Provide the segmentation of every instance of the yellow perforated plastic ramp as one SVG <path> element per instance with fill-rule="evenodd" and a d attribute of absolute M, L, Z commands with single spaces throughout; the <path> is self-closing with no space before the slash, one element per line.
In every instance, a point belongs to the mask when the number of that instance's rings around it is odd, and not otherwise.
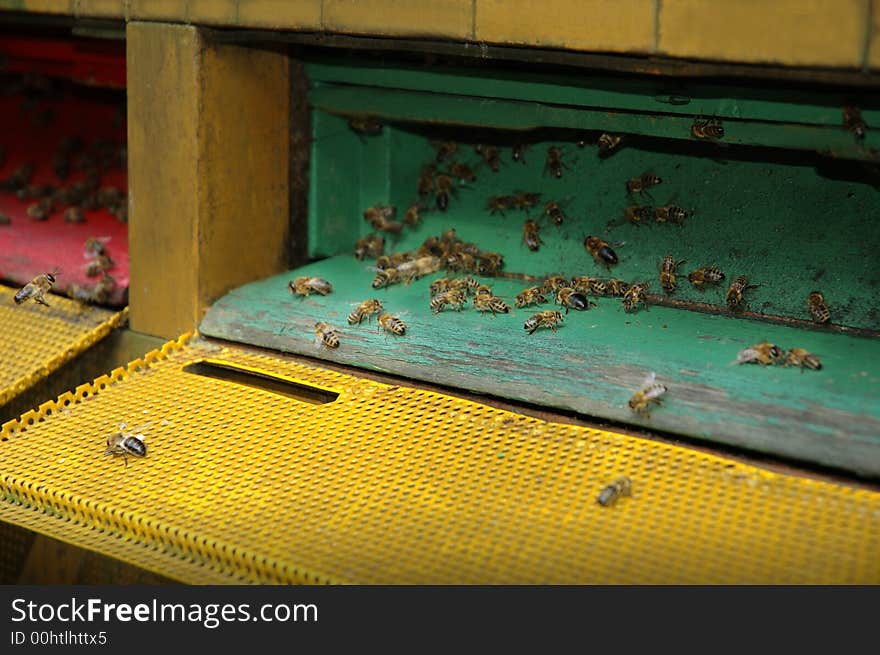
<path fill-rule="evenodd" d="M 13 298 L 18 289 L 0 285 L 0 377 L 0 407 L 106 336 L 127 319 L 127 309 L 117 312 L 93 306 L 89 306 L 55 295 L 46 295 L 49 308 L 30 301 L 21 305 L 15 305 Z"/>
<path fill-rule="evenodd" d="M 3 497 L 1 519 L 107 554 L 184 582 L 313 583 L 646 583 L 880 583 L 880 493 L 769 471 L 700 452 L 609 432 L 547 422 L 430 391 L 391 386 L 244 349 L 184 338 L 2 427 L 0 454 Z M 184 367 L 203 360 L 340 394 L 335 401 L 317 405 L 261 388 L 188 372 Z M 145 426 L 147 457 L 127 460 L 103 455 L 105 440 L 123 421 L 131 428 Z M 601 489 L 621 474 L 632 478 L 632 494 L 605 508 L 596 502 Z"/>

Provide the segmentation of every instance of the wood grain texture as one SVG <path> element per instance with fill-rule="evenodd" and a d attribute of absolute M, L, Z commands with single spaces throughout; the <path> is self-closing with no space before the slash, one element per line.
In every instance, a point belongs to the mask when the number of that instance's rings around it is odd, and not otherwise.
<path fill-rule="evenodd" d="M 128 24 L 130 189 L 132 281 L 130 293 L 132 329 L 168 338 L 192 329 L 201 317 L 203 307 L 234 285 L 283 270 L 288 219 L 288 63 L 284 54 L 226 45 L 207 46 L 198 27 L 133 22 Z"/>
<path fill-rule="evenodd" d="M 473 311 L 431 313 L 427 306 L 430 278 L 380 291 L 370 288 L 371 273 L 354 257 L 337 257 L 236 289 L 211 307 L 199 329 L 204 335 L 300 354 L 482 393 L 631 423 L 775 455 L 840 468 L 866 476 L 880 476 L 880 341 L 808 331 L 721 316 L 708 316 L 658 306 L 629 316 L 615 299 L 599 299 L 599 307 L 583 313 L 571 312 L 556 334 L 544 329 L 528 336 L 522 324 L 535 310 L 519 310 L 492 318 Z M 784 367 L 733 366 L 738 350 L 764 339 L 821 353 L 824 370 L 804 372 Z M 375 324 L 348 327 L 346 317 L 354 304 L 371 297 L 379 298 L 409 325 L 408 335 L 397 338 L 378 332 Z M 631 395 L 651 370 L 669 387 L 666 404 L 646 419 L 635 417 L 626 405 Z M 286 283 L 296 275 L 322 275 L 334 285 L 333 293 L 325 297 L 293 298 Z M 320 319 L 340 330 L 342 345 L 333 351 L 315 345 L 313 326 Z M 496 294 L 510 298 L 522 288 L 516 281 L 490 279 Z"/>

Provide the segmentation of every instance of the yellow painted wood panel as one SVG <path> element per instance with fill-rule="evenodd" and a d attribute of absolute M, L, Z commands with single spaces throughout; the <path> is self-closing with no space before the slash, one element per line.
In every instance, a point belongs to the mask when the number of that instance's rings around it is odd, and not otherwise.
<path fill-rule="evenodd" d="M 292 0 L 281 2 L 274 0 L 239 0 L 238 7 L 238 22 L 241 27 L 255 27 L 279 29 L 320 29 L 322 8 L 320 0 Z"/>
<path fill-rule="evenodd" d="M 866 57 L 865 65 L 873 70 L 880 69 L 880 0 L 871 0 L 871 21 L 869 42 Z"/>
<path fill-rule="evenodd" d="M 199 219 L 198 223 L 199 275 L 199 306 L 205 307 L 234 287 L 287 270 L 286 253 L 289 219 L 289 61 L 286 54 L 251 48 L 222 45 L 207 48 L 204 57 L 199 139 Z"/>
<path fill-rule="evenodd" d="M 524 0 L 517 2 L 506 0 L 476 0 L 475 40 L 499 43 L 510 43 L 591 51 L 628 52 L 650 52 L 654 49 L 655 0 L 619 0 L 611 3 L 606 0 Z"/>
<path fill-rule="evenodd" d="M 186 15 L 187 5 L 186 1 L 176 0 L 129 0 L 129 18 L 133 20 L 153 20 L 176 21 L 183 21 Z"/>
<path fill-rule="evenodd" d="M 125 18 L 126 14 L 126 0 L 74 0 L 74 15 L 79 16 L 121 18 Z"/>
<path fill-rule="evenodd" d="M 23 9 L 28 12 L 58 14 L 72 14 L 74 7 L 74 0 L 24 0 L 24 2 L 16 1 L 8 2 L 6 1 L 0 2 L 0 8 L 5 9 Z"/>
<path fill-rule="evenodd" d="M 389 36 L 432 36 L 462 39 L 471 39 L 473 34 L 473 0 L 323 0 L 323 26 L 328 31 Z"/>
<path fill-rule="evenodd" d="M 238 5 L 237 0 L 188 0 L 187 5 L 187 22 L 221 25 L 235 25 L 237 22 Z"/>
<path fill-rule="evenodd" d="M 197 138 L 198 134 L 200 55 L 203 45 L 196 27 L 144 22 L 129 22 L 127 28 L 129 188 L 130 320 L 132 330 L 163 337 L 192 329 L 200 319 L 197 297 L 198 262 L 197 233 L 198 203 Z"/>
<path fill-rule="evenodd" d="M 203 30 L 194 26 L 134 21 L 128 24 L 129 192 L 130 287 L 131 329 L 164 338 L 195 329 L 206 306 L 233 287 L 284 271 L 288 227 L 289 113 L 289 63 L 286 54 L 229 45 L 210 45 L 202 38 Z"/>
<path fill-rule="evenodd" d="M 660 6 L 658 51 L 669 56 L 717 60 L 807 66 L 857 67 L 861 65 L 867 17 L 867 3 L 863 0 L 732 0 L 721 2 L 710 0 L 663 0 Z"/>

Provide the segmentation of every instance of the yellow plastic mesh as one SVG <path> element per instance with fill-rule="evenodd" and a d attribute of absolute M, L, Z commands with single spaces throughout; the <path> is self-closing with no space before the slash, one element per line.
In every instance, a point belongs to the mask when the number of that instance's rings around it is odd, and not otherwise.
<path fill-rule="evenodd" d="M 2 427 L 0 518 L 108 554 L 183 582 L 455 584 L 486 583 L 708 583 L 880 583 L 880 493 L 769 471 L 697 451 L 604 431 L 547 422 L 429 391 L 377 383 L 242 348 L 184 338 Z M 186 373 L 182 366 L 205 359 L 224 362 L 340 393 L 336 402 L 315 405 L 256 388 Z M 148 456 L 128 461 L 103 456 L 104 440 L 121 423 L 146 425 Z M 596 503 L 601 488 L 623 473 L 632 479 L 632 495 L 607 508 Z"/>
<path fill-rule="evenodd" d="M 12 299 L 18 289 L 0 285 L 0 376 L 0 406 L 30 387 L 103 338 L 127 319 L 128 308 L 118 312 L 87 305 L 56 295 L 47 295 L 48 308 L 31 301 L 17 306 Z"/>

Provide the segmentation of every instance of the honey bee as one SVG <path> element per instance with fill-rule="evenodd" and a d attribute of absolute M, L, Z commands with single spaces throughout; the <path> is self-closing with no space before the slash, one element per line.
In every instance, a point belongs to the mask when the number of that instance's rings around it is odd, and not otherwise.
<path fill-rule="evenodd" d="M 307 297 L 313 292 L 322 295 L 326 295 L 332 292 L 332 285 L 327 281 L 320 277 L 302 276 L 288 283 L 288 288 L 292 294 Z"/>
<path fill-rule="evenodd" d="M 57 271 L 50 273 L 46 273 L 38 276 L 19 290 L 14 297 L 14 303 L 21 304 L 30 299 L 39 304 L 49 307 L 49 305 L 44 298 L 44 294 L 49 292 L 52 288 L 56 281 Z"/>
<path fill-rule="evenodd" d="M 7 225 L 11 224 L 11 219 L 6 213 L 0 212 L 0 225 Z"/>
<path fill-rule="evenodd" d="M 367 257 L 372 258 L 378 258 L 384 254 L 385 240 L 381 235 L 371 234 L 360 239 L 356 243 L 354 253 L 357 260 L 362 260 Z"/>
<path fill-rule="evenodd" d="M 659 268 L 660 272 L 659 278 L 661 286 L 666 294 L 672 294 L 676 288 L 676 276 L 675 274 L 677 267 L 686 262 L 686 260 L 677 261 L 670 255 L 666 255 L 660 264 Z"/>
<path fill-rule="evenodd" d="M 36 220 L 46 220 L 54 209 L 54 204 L 51 198 L 43 198 L 37 202 L 33 203 L 27 207 L 26 212 L 27 216 Z"/>
<path fill-rule="evenodd" d="M 524 290 L 517 295 L 515 301 L 516 307 L 521 308 L 526 307 L 530 305 L 546 303 L 547 301 L 543 287 L 531 287 Z"/>
<path fill-rule="evenodd" d="M 637 177 L 631 178 L 626 182 L 626 186 L 627 192 L 631 194 L 644 192 L 653 187 L 662 183 L 662 179 L 652 172 L 648 171 Z"/>
<path fill-rule="evenodd" d="M 757 287 L 757 285 L 750 285 L 747 276 L 741 275 L 736 278 L 727 290 L 725 298 L 726 303 L 731 310 L 735 310 L 743 304 L 743 295 L 746 290 Z"/>
<path fill-rule="evenodd" d="M 583 294 L 590 293 L 596 296 L 602 296 L 606 294 L 607 290 L 607 284 L 600 279 L 588 276 L 579 276 L 571 278 L 570 286 L 576 291 Z"/>
<path fill-rule="evenodd" d="M 631 410 L 635 413 L 649 418 L 651 404 L 655 404 L 659 406 L 662 402 L 661 396 L 666 393 L 667 387 L 656 382 L 656 374 L 652 371 L 645 379 L 640 387 L 631 397 L 628 403 Z"/>
<path fill-rule="evenodd" d="M 552 176 L 558 179 L 562 177 L 563 171 L 564 168 L 568 168 L 562 160 L 562 150 L 555 146 L 551 146 L 548 150 L 545 162 L 544 175 L 549 170 Z"/>
<path fill-rule="evenodd" d="M 376 268 L 384 269 L 395 268 L 406 262 L 411 261 L 413 258 L 412 254 L 408 252 L 394 252 L 387 255 L 381 255 L 376 260 Z"/>
<path fill-rule="evenodd" d="M 723 138 L 724 134 L 724 129 L 720 120 L 716 118 L 706 119 L 695 119 L 691 126 L 691 133 L 694 138 L 702 140 L 717 140 Z"/>
<path fill-rule="evenodd" d="M 857 141 L 862 141 L 865 137 L 867 126 L 863 119 L 859 108 L 852 106 L 845 106 L 843 109 L 843 124 L 846 129 L 853 133 Z"/>
<path fill-rule="evenodd" d="M 534 251 L 538 250 L 542 241 L 539 235 L 539 228 L 538 223 L 531 219 L 527 219 L 524 224 L 522 241 L 526 244 L 529 250 Z"/>
<path fill-rule="evenodd" d="M 593 257 L 597 263 L 604 264 L 610 270 L 611 266 L 617 264 L 619 260 L 616 253 L 607 242 L 597 237 L 591 236 L 587 236 L 583 242 L 584 247 Z"/>
<path fill-rule="evenodd" d="M 430 303 L 430 307 L 433 313 L 437 314 L 443 310 L 446 306 L 453 306 L 457 311 L 461 311 L 462 306 L 467 303 L 467 295 L 462 289 L 453 289 L 448 291 L 442 292 L 432 297 Z"/>
<path fill-rule="evenodd" d="M 651 219 L 655 211 L 651 206 L 645 205 L 628 206 L 624 213 L 626 219 L 633 224 L 640 224 Z"/>
<path fill-rule="evenodd" d="M 104 273 L 96 284 L 93 290 L 93 294 L 96 302 L 105 302 L 116 287 L 116 280 L 111 274 Z"/>
<path fill-rule="evenodd" d="M 400 281 L 401 277 L 396 268 L 388 267 L 390 268 L 380 268 L 376 270 L 376 274 L 371 284 L 374 289 L 377 289 L 389 286 Z"/>
<path fill-rule="evenodd" d="M 646 293 L 649 288 L 649 282 L 645 282 L 631 285 L 623 295 L 622 305 L 625 312 L 632 312 L 637 310 L 639 305 L 643 306 L 647 309 Z"/>
<path fill-rule="evenodd" d="M 808 295 L 807 302 L 807 307 L 813 321 L 820 323 L 826 323 L 830 321 L 830 311 L 825 301 L 823 294 L 817 291 L 813 291 Z"/>
<path fill-rule="evenodd" d="M 84 257 L 94 257 L 106 254 L 106 243 L 109 239 L 109 237 L 88 237 L 84 243 Z"/>
<path fill-rule="evenodd" d="M 475 151 L 481 156 L 483 160 L 493 172 L 497 172 L 500 170 L 501 160 L 499 152 L 497 147 L 493 146 L 479 144 L 475 147 Z"/>
<path fill-rule="evenodd" d="M 664 206 L 655 208 L 654 213 L 655 220 L 659 223 L 672 222 L 678 224 L 682 223 L 686 219 L 688 215 L 687 211 L 680 207 L 671 204 Z"/>
<path fill-rule="evenodd" d="M 607 294 L 611 296 L 618 297 L 624 296 L 629 289 L 631 285 L 623 280 L 617 279 L 611 279 L 604 282 L 607 290 Z"/>
<path fill-rule="evenodd" d="M 505 195 L 501 195 L 499 196 L 494 196 L 490 197 L 487 204 L 487 208 L 490 214 L 500 213 L 504 216 L 504 212 L 512 207 L 513 200 L 511 196 Z"/>
<path fill-rule="evenodd" d="M 125 424 L 120 424 L 120 431 L 112 434 L 108 437 L 106 443 L 107 447 L 104 454 L 107 455 L 117 456 L 121 455 L 126 467 L 128 456 L 143 457 L 147 456 L 147 451 L 144 434 L 139 433 L 125 432 Z"/>
<path fill-rule="evenodd" d="M 578 292 L 573 287 L 563 287 L 556 292 L 556 302 L 564 307 L 567 315 L 570 309 L 574 309 L 578 311 L 586 311 L 592 306 L 596 306 L 596 304 L 585 297 L 582 293 Z"/>
<path fill-rule="evenodd" d="M 762 342 L 748 348 L 743 349 L 738 353 L 736 362 L 737 364 L 752 363 L 757 363 L 762 366 L 778 364 L 783 356 L 783 352 L 777 345 L 767 342 Z"/>
<path fill-rule="evenodd" d="M 421 203 L 413 203 L 407 210 L 404 217 L 403 222 L 406 225 L 414 228 L 420 223 L 422 206 Z"/>
<path fill-rule="evenodd" d="M 556 225 L 559 226 L 563 224 L 567 217 L 562 208 L 562 205 L 556 201 L 548 201 L 544 207 L 544 215 Z"/>
<path fill-rule="evenodd" d="M 337 331 L 325 322 L 316 322 L 314 326 L 314 331 L 316 335 L 316 345 L 323 345 L 329 348 L 338 348 L 340 344 L 340 340 Z"/>
<path fill-rule="evenodd" d="M 542 292 L 547 294 L 551 293 L 555 293 L 560 289 L 569 286 L 569 280 L 565 277 L 560 275 L 556 275 L 546 278 L 542 287 Z"/>
<path fill-rule="evenodd" d="M 382 123 L 373 117 L 364 116 L 366 117 L 353 117 L 348 120 L 348 125 L 352 130 L 360 135 L 373 136 L 377 135 L 382 132 L 383 127 Z"/>
<path fill-rule="evenodd" d="M 86 275 L 89 277 L 95 277 L 115 266 L 113 261 L 108 255 L 99 255 L 89 262 L 86 268 Z"/>
<path fill-rule="evenodd" d="M 503 255 L 499 253 L 485 251 L 479 253 L 476 269 L 477 274 L 489 276 L 494 275 L 500 271 L 504 265 Z"/>
<path fill-rule="evenodd" d="M 403 227 L 402 223 L 392 220 L 396 215 L 396 206 L 385 206 L 377 205 L 368 208 L 364 213 L 364 219 L 373 226 L 374 229 L 391 233 L 398 234 L 402 231 Z"/>
<path fill-rule="evenodd" d="M 622 140 L 622 136 L 602 133 L 598 140 L 598 153 L 600 157 L 604 158 L 609 156 L 615 152 L 619 146 Z"/>
<path fill-rule="evenodd" d="M 437 208 L 442 211 L 446 211 L 449 203 L 450 195 L 454 194 L 454 181 L 451 176 L 444 174 L 436 175 L 435 182 L 435 200 Z"/>
<path fill-rule="evenodd" d="M 471 182 L 476 181 L 476 175 L 472 169 L 464 163 L 454 162 L 449 165 L 449 174 L 455 178 L 463 182 Z"/>
<path fill-rule="evenodd" d="M 383 309 L 381 302 L 377 299 L 368 299 L 357 305 L 350 313 L 347 318 L 349 325 L 360 324 L 365 318 L 369 321 L 372 315 L 380 313 Z"/>
<path fill-rule="evenodd" d="M 458 144 L 455 142 L 444 142 L 434 141 L 430 144 L 437 149 L 436 160 L 438 162 L 442 162 L 447 159 L 458 151 Z"/>
<path fill-rule="evenodd" d="M 82 209 L 76 206 L 71 206 L 66 209 L 63 215 L 65 222 L 72 223 L 83 223 L 85 220 L 85 216 Z"/>
<path fill-rule="evenodd" d="M 97 192 L 96 198 L 98 203 L 100 206 L 113 212 L 125 200 L 125 195 L 121 190 L 116 187 L 110 186 L 106 186 L 100 188 Z"/>
<path fill-rule="evenodd" d="M 491 289 L 492 288 L 485 284 L 478 284 L 475 289 L 473 295 L 476 296 L 492 296 L 493 294 Z"/>
<path fill-rule="evenodd" d="M 396 268 L 398 274 L 405 284 L 409 284 L 414 280 L 424 276 L 435 272 L 440 269 L 442 262 L 440 258 L 429 255 L 401 263 Z"/>
<path fill-rule="evenodd" d="M 725 274 L 715 266 L 700 267 L 687 275 L 688 279 L 698 290 L 703 291 L 706 284 L 717 284 L 725 279 Z"/>
<path fill-rule="evenodd" d="M 631 479 L 625 476 L 621 476 L 609 485 L 603 488 L 596 501 L 602 506 L 611 506 L 620 496 L 631 496 Z"/>
<path fill-rule="evenodd" d="M 387 332 L 400 336 L 404 335 L 407 329 L 406 324 L 400 319 L 388 313 L 381 313 L 378 318 L 378 323 L 381 328 Z"/>
<path fill-rule="evenodd" d="M 511 198 L 511 203 L 514 208 L 519 209 L 528 209 L 537 205 L 540 200 L 542 193 L 517 191 Z"/>
<path fill-rule="evenodd" d="M 526 162 L 524 157 L 527 146 L 524 144 L 514 144 L 512 148 L 512 158 L 515 162 L 519 162 L 525 164 Z"/>
<path fill-rule="evenodd" d="M 36 165 L 32 162 L 27 162 L 17 167 L 9 176 L 4 180 L 2 184 L 3 189 L 11 191 L 17 191 L 25 187 L 30 181 L 33 175 Z"/>
<path fill-rule="evenodd" d="M 801 348 L 792 348 L 787 351 L 784 361 L 784 366 L 797 366 L 801 368 L 802 373 L 805 367 L 814 370 L 820 370 L 822 366 L 821 362 L 817 356 Z"/>
<path fill-rule="evenodd" d="M 564 320 L 562 313 L 554 310 L 547 310 L 549 311 L 540 312 L 527 319 L 524 324 L 524 329 L 531 335 L 539 328 L 543 326 L 555 332 L 558 324 Z"/>
<path fill-rule="evenodd" d="M 447 290 L 460 290 L 466 293 L 475 293 L 480 286 L 485 286 L 480 284 L 475 278 L 468 276 L 460 278 L 455 278 L 448 281 Z"/>
<path fill-rule="evenodd" d="M 429 164 L 423 167 L 417 184 L 417 188 L 419 196 L 424 196 L 430 193 L 434 186 L 434 176 L 436 172 L 436 166 Z"/>
<path fill-rule="evenodd" d="M 493 296 L 490 289 L 488 293 L 477 293 L 474 298 L 473 303 L 474 308 L 483 313 L 490 310 L 493 316 L 497 313 L 510 313 L 511 307 L 500 298 Z"/>

